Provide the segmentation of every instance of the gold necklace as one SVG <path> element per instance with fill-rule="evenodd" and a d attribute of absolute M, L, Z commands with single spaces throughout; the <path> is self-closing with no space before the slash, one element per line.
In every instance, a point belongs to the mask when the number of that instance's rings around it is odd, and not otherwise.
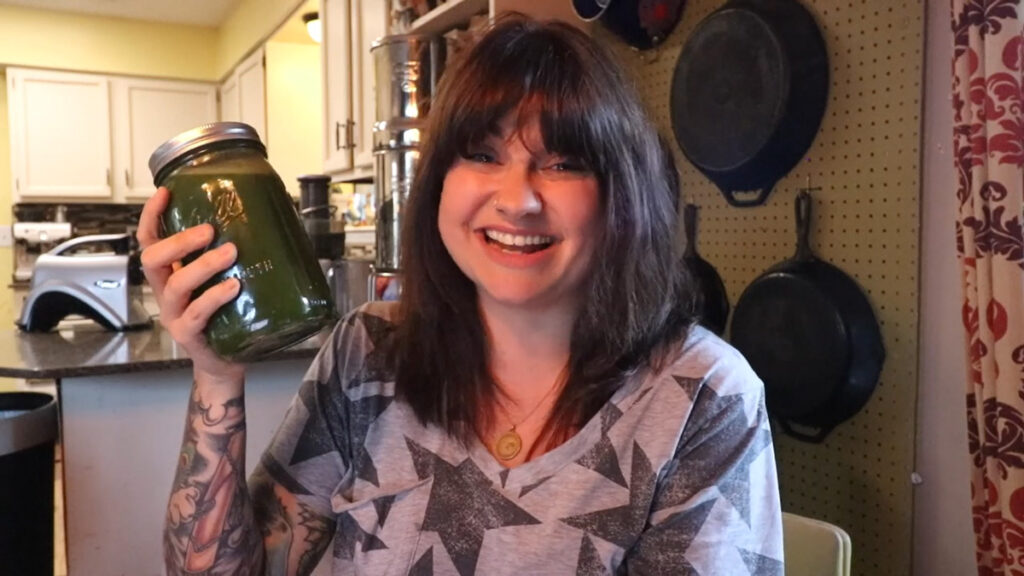
<path fill-rule="evenodd" d="M 557 380 L 549 389 L 534 408 L 517 424 L 513 423 L 510 429 L 505 432 L 499 437 L 494 446 L 496 455 L 503 461 L 509 461 L 513 459 L 521 452 L 523 444 L 522 438 L 516 430 L 517 426 L 521 425 L 527 421 L 541 406 L 558 386 Z M 498 402 L 507 419 L 511 422 L 512 420 L 504 404 Z"/>

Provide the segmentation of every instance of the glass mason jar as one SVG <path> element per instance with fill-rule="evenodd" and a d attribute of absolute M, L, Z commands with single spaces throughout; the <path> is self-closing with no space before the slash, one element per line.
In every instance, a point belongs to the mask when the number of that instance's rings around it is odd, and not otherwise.
<path fill-rule="evenodd" d="M 207 289 L 233 276 L 242 283 L 237 297 L 214 313 L 204 331 L 210 347 L 221 357 L 244 362 L 310 337 L 337 318 L 329 287 L 293 203 L 283 183 L 266 158 L 266 150 L 254 128 L 240 122 L 219 122 L 188 130 L 159 146 L 148 161 L 156 186 L 165 186 L 170 192 L 170 201 L 162 216 L 162 236 L 167 236 L 204 223 L 214 225 L 214 240 L 207 248 L 188 255 L 182 262 L 187 265 L 205 252 L 230 241 L 237 246 L 237 260 L 231 267 L 213 276 L 193 293 L 193 299 Z"/>

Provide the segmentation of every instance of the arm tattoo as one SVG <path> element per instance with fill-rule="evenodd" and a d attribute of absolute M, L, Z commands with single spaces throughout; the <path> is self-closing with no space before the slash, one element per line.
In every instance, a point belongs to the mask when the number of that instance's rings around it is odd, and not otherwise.
<path fill-rule="evenodd" d="M 244 475 L 245 433 L 244 401 L 241 395 L 224 401 L 214 402 L 204 401 L 198 389 L 194 386 L 190 401 L 179 463 L 170 498 L 164 536 L 165 557 L 168 574 L 256 574 L 262 572 L 263 548 L 254 521 L 252 509 Z"/>
<path fill-rule="evenodd" d="M 329 545 L 334 533 L 333 519 L 318 514 L 306 504 L 291 498 L 291 510 L 276 491 L 284 491 L 266 468 L 260 465 L 252 477 L 250 491 L 253 498 L 254 513 L 257 523 L 261 527 L 266 553 L 266 574 L 286 574 L 288 566 L 295 565 L 297 574 L 310 574 Z"/>
<path fill-rule="evenodd" d="M 305 541 L 310 545 L 298 560 L 299 574 L 311 574 L 331 541 L 334 531 L 334 525 L 330 519 L 317 514 L 305 504 L 300 503 L 299 524 L 306 529 Z"/>
<path fill-rule="evenodd" d="M 200 399 L 196 398 L 194 400 L 196 412 L 201 416 L 203 425 L 207 427 L 217 426 L 233 415 L 237 416 L 238 411 L 244 412 L 244 400 L 242 396 L 231 399 L 223 403 L 216 411 L 212 405 L 204 405 Z M 244 426 L 244 420 L 241 425 Z"/>

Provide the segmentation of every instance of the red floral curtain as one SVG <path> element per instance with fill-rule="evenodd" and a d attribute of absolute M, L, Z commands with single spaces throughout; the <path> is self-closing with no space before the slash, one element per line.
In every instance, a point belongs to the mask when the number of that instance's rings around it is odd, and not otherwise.
<path fill-rule="evenodd" d="M 955 41 L 953 63 L 954 144 L 959 211 L 956 229 L 958 254 L 962 267 L 963 302 L 962 313 L 968 358 L 967 418 L 972 469 L 971 488 L 978 575 L 1024 575 L 1024 238 L 1022 231 L 1024 200 L 1024 27 L 1020 0 L 952 0 L 952 23 Z"/>

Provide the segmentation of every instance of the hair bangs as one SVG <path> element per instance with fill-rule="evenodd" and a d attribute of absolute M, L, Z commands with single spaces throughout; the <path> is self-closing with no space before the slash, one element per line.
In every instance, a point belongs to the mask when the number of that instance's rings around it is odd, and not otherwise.
<path fill-rule="evenodd" d="M 472 149 L 491 137 L 501 135 L 501 123 L 509 114 L 514 112 L 528 96 L 528 79 L 524 78 L 525 68 L 501 70 L 500 64 L 488 63 L 485 58 L 475 58 L 460 70 L 460 77 L 451 88 L 455 96 L 449 121 L 443 128 L 443 142 L 438 142 L 449 162 L 454 160 L 454 155 L 468 156 Z"/>
<path fill-rule="evenodd" d="M 565 43 L 565 38 L 557 35 L 550 37 L 542 33 L 531 37 L 518 37 L 506 43 L 484 41 L 472 59 L 459 69 L 460 77 L 452 87 L 456 101 L 439 148 L 448 152 L 448 161 L 454 161 L 456 155 L 467 156 L 477 146 L 490 137 L 501 135 L 501 122 L 514 113 L 516 130 L 520 132 L 532 121 L 539 120 L 544 145 L 547 151 L 572 158 L 593 169 L 602 164 L 608 153 L 600 146 L 615 137 L 607 119 L 597 111 L 602 109 L 602 96 L 590 77 L 577 47 Z"/>

